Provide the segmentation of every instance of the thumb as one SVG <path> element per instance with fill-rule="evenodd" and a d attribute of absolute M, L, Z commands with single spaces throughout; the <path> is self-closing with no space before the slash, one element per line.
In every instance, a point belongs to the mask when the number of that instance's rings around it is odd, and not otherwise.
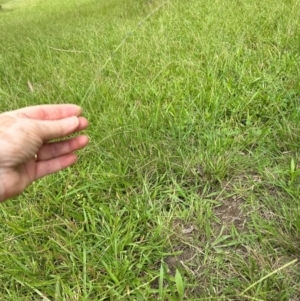
<path fill-rule="evenodd" d="M 79 121 L 78 117 L 74 116 L 66 118 L 65 118 L 58 120 L 36 121 L 35 120 L 36 126 L 36 131 L 39 137 L 45 142 L 53 139 L 62 138 L 76 132 L 77 129 L 79 125 Z"/>

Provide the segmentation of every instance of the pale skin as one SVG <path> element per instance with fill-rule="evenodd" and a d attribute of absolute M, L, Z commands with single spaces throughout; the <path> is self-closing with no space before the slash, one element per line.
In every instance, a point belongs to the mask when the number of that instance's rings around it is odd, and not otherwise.
<path fill-rule="evenodd" d="M 64 104 L 60 105 L 44 105 L 28 107 L 0 114 L 0 201 L 6 200 L 22 193 L 31 183 L 40 178 L 67 168 L 77 161 L 77 157 L 74 152 L 87 146 L 89 141 L 87 136 L 81 135 L 70 138 L 65 138 L 70 135 L 81 131 L 87 128 L 88 122 L 86 118 L 81 117 L 82 109 L 78 106 L 70 104 Z M 51 142 L 54 138 L 56 142 Z M 64 139 L 59 141 L 55 139 Z"/>

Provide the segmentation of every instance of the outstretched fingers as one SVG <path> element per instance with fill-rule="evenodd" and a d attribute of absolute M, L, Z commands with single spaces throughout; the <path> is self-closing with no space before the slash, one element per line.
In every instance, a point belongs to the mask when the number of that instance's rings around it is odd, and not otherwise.
<path fill-rule="evenodd" d="M 37 162 L 36 167 L 35 180 L 51 174 L 62 170 L 72 165 L 77 161 L 77 157 L 76 154 L 70 153 L 69 154 L 56 158 L 50 160 Z"/>
<path fill-rule="evenodd" d="M 63 156 L 67 154 L 72 153 L 78 150 L 83 148 L 88 144 L 89 140 L 87 136 L 81 135 L 83 136 L 78 136 L 70 139 L 56 142 L 48 143 L 44 144 L 39 151 L 37 155 L 37 160 L 40 161 L 44 161 Z"/>
<path fill-rule="evenodd" d="M 72 104 L 59 104 L 57 105 L 45 105 L 31 106 L 13 111 L 14 114 L 18 114 L 18 115 L 26 117 L 30 119 L 45 120 L 57 120 L 73 116 L 80 116 L 82 112 L 82 108 L 76 105 Z"/>
<path fill-rule="evenodd" d="M 70 117 L 55 121 L 36 121 L 36 129 L 40 138 L 45 142 L 54 139 L 62 138 L 79 131 L 83 130 L 88 127 L 88 122 L 86 118 L 73 116 L 74 117 Z"/>

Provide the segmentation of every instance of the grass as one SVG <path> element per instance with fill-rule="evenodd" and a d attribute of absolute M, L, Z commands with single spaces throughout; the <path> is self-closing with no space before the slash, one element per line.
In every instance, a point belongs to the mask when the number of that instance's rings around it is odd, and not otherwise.
<path fill-rule="evenodd" d="M 74 167 L 36 182 L 22 195 L 1 205 L 0 258 L 0 300 L 272 300 L 300 300 L 300 268 L 299 264 L 300 238 L 299 198 L 300 94 L 300 6 L 297 0 L 210 1 L 198 0 L 181 1 L 85 0 L 22 1 L 1 1 L 0 22 L 0 110 L 4 111 L 32 104 L 72 102 L 82 105 L 91 125 L 87 132 L 91 140 L 90 146 L 79 153 L 79 161 Z"/>

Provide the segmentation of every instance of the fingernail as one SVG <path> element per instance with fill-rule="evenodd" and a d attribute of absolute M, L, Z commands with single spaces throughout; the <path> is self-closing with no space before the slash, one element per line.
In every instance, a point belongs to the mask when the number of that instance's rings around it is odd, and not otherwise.
<path fill-rule="evenodd" d="M 79 123 L 79 120 L 77 116 L 73 116 L 66 119 L 69 119 L 67 120 L 68 126 L 74 128 L 78 127 Z"/>

